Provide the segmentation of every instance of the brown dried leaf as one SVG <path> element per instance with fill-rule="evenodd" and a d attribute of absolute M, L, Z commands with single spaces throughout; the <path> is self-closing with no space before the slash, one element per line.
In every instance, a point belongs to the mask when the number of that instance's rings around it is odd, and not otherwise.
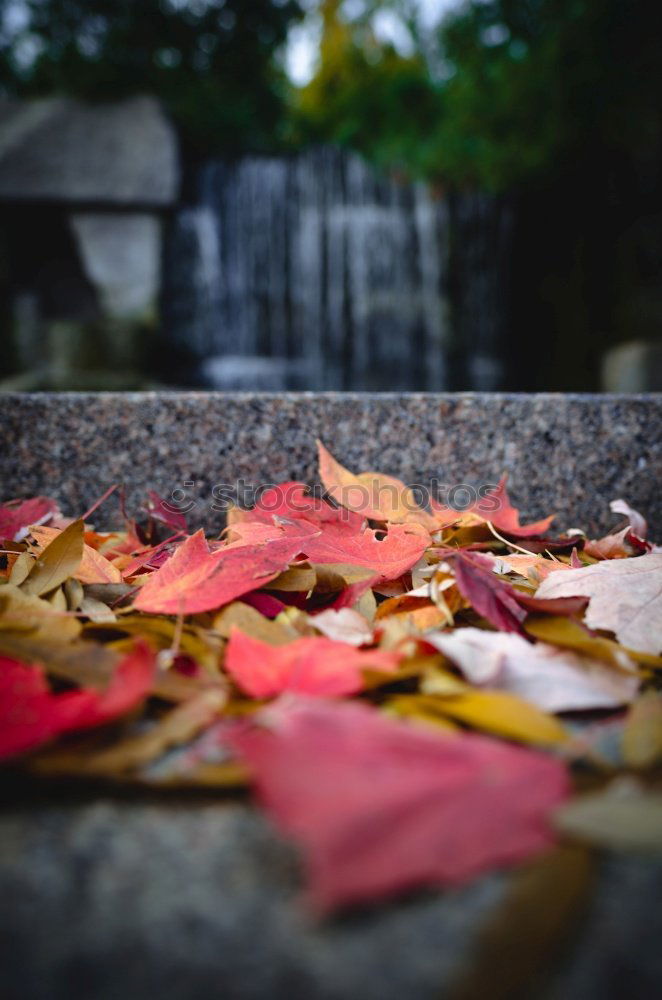
<path fill-rule="evenodd" d="M 58 587 L 70 577 L 75 576 L 83 556 L 83 545 L 84 525 L 82 519 L 73 522 L 53 539 L 40 553 L 26 578 L 21 585 L 23 592 L 28 595 L 39 596 L 49 593 Z"/>

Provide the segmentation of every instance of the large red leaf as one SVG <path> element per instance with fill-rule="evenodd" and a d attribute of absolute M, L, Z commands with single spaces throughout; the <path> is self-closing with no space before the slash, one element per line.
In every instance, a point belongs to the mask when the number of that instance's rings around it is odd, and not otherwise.
<path fill-rule="evenodd" d="M 323 528 L 303 519 L 297 520 L 285 520 L 274 516 L 270 521 L 266 518 L 262 520 L 242 520 L 233 522 L 229 529 L 229 541 L 223 541 L 219 547 L 226 549 L 242 547 L 249 545 L 259 545 L 289 537 L 304 540 L 319 534 Z"/>
<path fill-rule="evenodd" d="M 393 672 L 402 656 L 394 651 L 360 650 L 341 642 L 322 637 L 305 637 L 280 646 L 273 646 L 249 636 L 233 628 L 226 652 L 225 666 L 240 688 L 246 693 L 256 698 L 272 697 L 288 690 L 314 695 L 339 696 L 356 693 L 363 688 L 362 670 Z"/>
<path fill-rule="evenodd" d="M 164 564 L 145 582 L 134 603 L 137 610 L 170 614 L 187 614 L 212 610 L 268 583 L 287 567 L 301 549 L 300 536 L 284 537 L 261 545 L 221 548 L 211 553 L 201 529 L 186 540 Z"/>
<path fill-rule="evenodd" d="M 229 737 L 252 770 L 259 797 L 279 827 L 297 840 L 305 852 L 312 902 L 322 909 L 373 899 L 421 885 L 458 885 L 494 867 L 517 863 L 552 844 L 548 815 L 567 796 L 568 784 L 564 765 L 553 757 L 472 734 L 438 735 L 410 724 L 391 721 L 367 706 L 302 699 L 280 703 L 264 713 L 266 728 L 247 728 Z"/>
<path fill-rule="evenodd" d="M 33 749 L 65 732 L 93 727 L 108 722 L 132 709 L 149 693 L 154 673 L 154 655 L 145 643 L 140 642 L 120 662 L 106 691 L 87 689 L 54 694 L 48 688 L 41 668 L 0 656 L 0 759 Z"/>
<path fill-rule="evenodd" d="M 235 538 L 224 548 L 231 550 L 249 545 L 262 545 L 287 538 L 299 539 L 300 550 L 312 562 L 323 564 L 347 564 L 375 570 L 374 584 L 396 579 L 411 568 L 419 559 L 429 543 L 429 533 L 418 524 L 391 524 L 381 538 L 376 531 L 368 528 L 359 532 L 341 520 L 330 519 L 315 525 L 306 520 L 273 522 L 261 521 L 240 521 L 232 525 L 231 530 Z"/>
<path fill-rule="evenodd" d="M 429 534 L 417 524 L 408 525 L 392 524 L 382 539 L 378 537 L 375 531 L 367 529 L 359 534 L 350 534 L 334 525 L 327 525 L 321 533 L 305 540 L 303 550 L 310 561 L 322 564 L 348 564 L 365 567 L 375 571 L 378 583 L 394 580 L 413 567 L 423 554 L 429 543 Z"/>

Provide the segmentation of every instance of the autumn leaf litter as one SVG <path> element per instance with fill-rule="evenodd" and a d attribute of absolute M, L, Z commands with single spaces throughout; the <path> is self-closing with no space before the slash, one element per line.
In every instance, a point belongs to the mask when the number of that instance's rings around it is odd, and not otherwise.
<path fill-rule="evenodd" d="M 456 886 L 495 868 L 520 864 L 552 848 L 559 838 L 627 850 L 658 850 L 662 842 L 660 767 L 662 760 L 662 551 L 649 540 L 645 519 L 620 498 L 611 510 L 628 521 L 598 540 L 578 532 L 551 537 L 552 516 L 524 525 L 508 498 L 505 481 L 462 513 L 433 502 L 428 510 L 416 505 L 411 489 L 389 475 L 346 470 L 320 443 L 320 477 L 327 493 L 323 500 L 300 483 L 286 483 L 264 494 L 253 510 L 232 509 L 220 539 L 189 532 L 185 519 L 151 492 L 137 521 L 127 517 L 121 530 L 101 531 L 100 511 L 71 520 L 49 498 L 37 497 L 0 505 L 0 756 L 8 768 L 27 775 L 95 779 L 143 786 L 217 789 L 219 796 L 248 784 L 271 819 L 302 850 L 311 904 L 321 911 L 377 899 L 419 886 Z"/>

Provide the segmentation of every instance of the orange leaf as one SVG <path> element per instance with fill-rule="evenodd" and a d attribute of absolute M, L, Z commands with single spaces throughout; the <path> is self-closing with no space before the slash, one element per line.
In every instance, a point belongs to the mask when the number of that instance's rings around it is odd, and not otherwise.
<path fill-rule="evenodd" d="M 329 494 L 344 507 L 371 519 L 396 523 L 418 523 L 430 530 L 436 530 L 438 526 L 435 519 L 417 504 L 413 491 L 398 479 L 378 473 L 370 472 L 355 475 L 335 460 L 322 443 L 318 440 L 319 467 L 320 477 Z"/>

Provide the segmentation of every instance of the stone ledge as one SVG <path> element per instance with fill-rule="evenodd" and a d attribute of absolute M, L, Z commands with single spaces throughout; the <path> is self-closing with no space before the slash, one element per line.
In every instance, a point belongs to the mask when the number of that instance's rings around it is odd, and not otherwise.
<path fill-rule="evenodd" d="M 321 437 L 337 458 L 355 471 L 378 469 L 413 483 L 429 484 L 431 479 L 447 484 L 495 482 L 507 471 L 513 500 L 525 516 L 535 518 L 557 510 L 561 527 L 578 526 L 597 533 L 615 524 L 607 503 L 621 495 L 646 515 L 659 535 L 662 522 L 662 395 L 447 394 L 237 393 L 0 393 L 0 426 L 4 445 L 0 459 L 0 491 L 6 498 L 46 492 L 55 496 L 69 513 L 85 510 L 114 482 L 126 483 L 128 504 L 136 504 L 151 487 L 166 497 L 189 481 L 197 503 L 190 522 L 218 526 L 222 517 L 210 509 L 211 489 L 218 483 L 234 484 L 239 478 L 252 485 L 298 478 L 313 483 L 317 480 L 315 438 Z"/>

